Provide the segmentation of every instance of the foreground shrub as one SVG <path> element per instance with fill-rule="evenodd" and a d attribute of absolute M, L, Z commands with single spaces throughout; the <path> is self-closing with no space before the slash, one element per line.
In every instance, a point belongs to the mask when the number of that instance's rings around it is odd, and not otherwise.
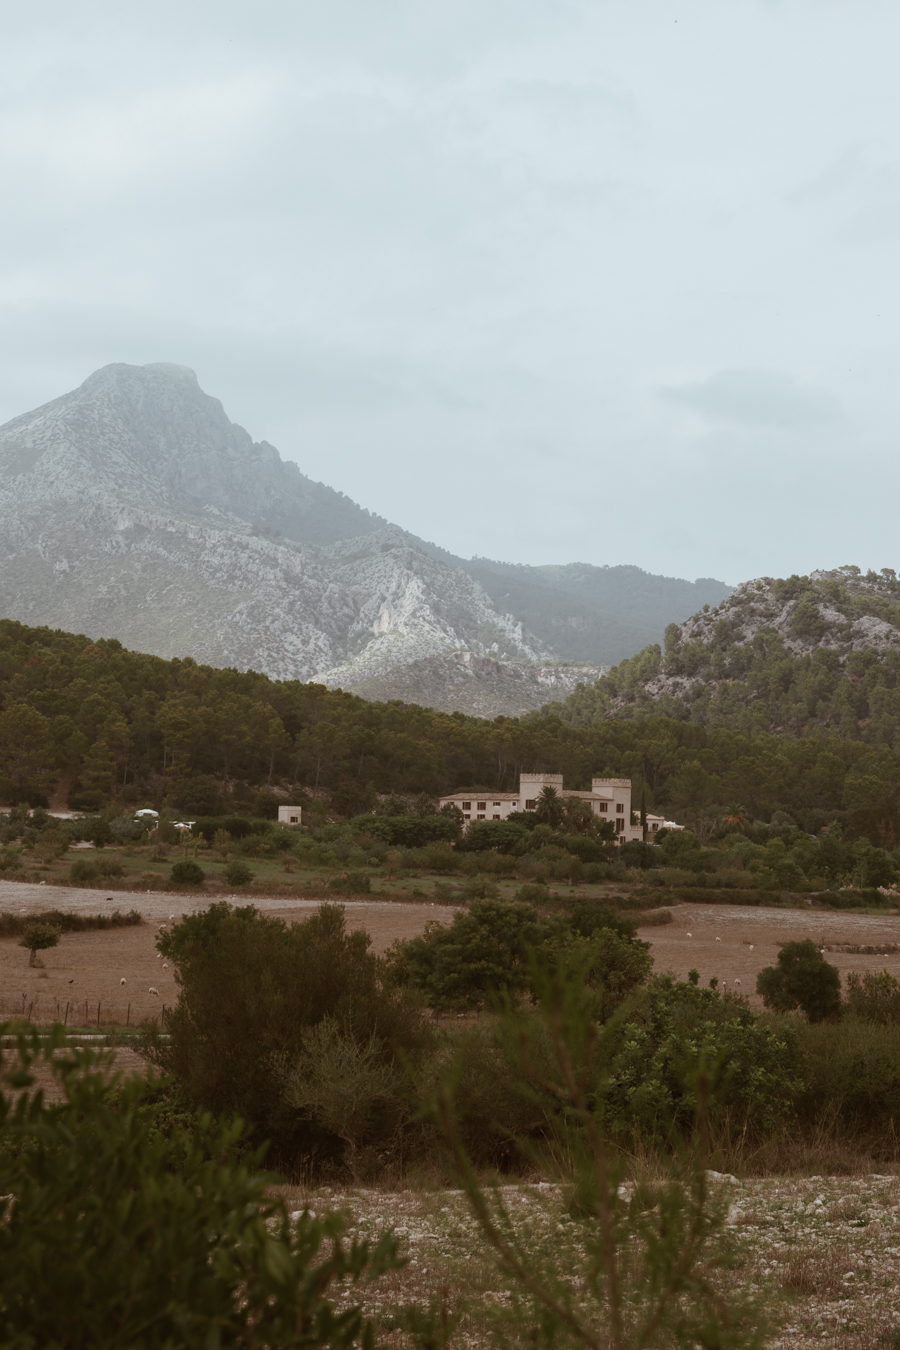
<path fill-rule="evenodd" d="M 674 1129 L 681 1132 L 690 1125 L 700 1107 L 698 1070 L 701 1065 L 719 1117 L 735 1133 L 747 1128 L 763 1136 L 786 1118 L 803 1083 L 795 1067 L 790 1034 L 766 1024 L 740 1000 L 664 976 L 653 979 L 630 1009 L 615 1050 L 605 1094 L 605 1113 L 610 1126 L 622 1131 L 667 1136 Z"/>
<path fill-rule="evenodd" d="M 364 932 L 346 932 L 343 906 L 323 904 L 313 917 L 292 926 L 260 915 L 252 906 L 236 909 L 222 902 L 187 918 L 157 940 L 157 948 L 176 964 L 181 993 L 165 1024 L 170 1040 L 150 1045 L 151 1061 L 174 1076 L 190 1101 L 217 1114 L 238 1114 L 275 1145 L 279 1156 L 296 1164 L 302 1156 L 342 1157 L 346 1147 L 326 1104 L 298 1106 L 304 1067 L 320 1077 L 330 1046 L 313 1038 L 314 1029 L 328 1021 L 345 1046 L 373 1047 L 378 1064 L 392 1065 L 399 1055 L 414 1062 L 431 1039 L 419 1001 L 389 980 L 386 962 L 369 951 L 370 940 Z M 367 1125 L 371 1131 L 358 1144 L 389 1137 L 396 1125 L 394 1105 Z"/>
<path fill-rule="evenodd" d="M 795 1108 L 802 1126 L 810 1132 L 822 1125 L 846 1138 L 854 1138 L 880 1158 L 896 1160 L 898 1126 L 900 1122 L 900 1024 L 869 1021 L 847 1015 L 838 1023 L 823 1022 L 811 1024 L 796 1020 L 792 1032 L 798 1070 L 804 1082 L 796 1097 Z"/>
<path fill-rule="evenodd" d="M 531 905 L 488 898 L 473 900 L 469 910 L 455 913 L 452 925 L 428 924 L 423 936 L 404 943 L 410 986 L 422 991 L 429 1005 L 436 1010 L 461 1009 L 479 1007 L 500 991 L 513 993 L 525 990 L 530 982 L 529 951 L 544 938 L 537 913 Z"/>
<path fill-rule="evenodd" d="M 467 1198 L 475 1222 L 511 1295 L 507 1307 L 479 1310 L 493 1331 L 492 1344 L 507 1346 L 541 1345 L 641 1350 L 651 1346 L 717 1346 L 754 1350 L 762 1344 L 758 1310 L 741 1291 L 739 1281 L 709 1278 L 728 1259 L 724 1236 L 726 1201 L 709 1193 L 708 1156 L 703 1145 L 709 1122 L 701 1101 L 693 1118 L 694 1144 L 650 1186 L 626 1187 L 624 1158 L 610 1149 L 601 1106 L 610 1071 L 607 1046 L 597 1032 L 588 996 L 556 971 L 539 988 L 540 1015 L 510 1009 L 502 1020 L 502 1032 L 522 1095 L 533 1094 L 532 1122 L 509 1142 L 561 1175 L 571 1228 L 557 1241 L 534 1243 L 530 1222 L 524 1226 L 505 1208 L 502 1188 L 484 1188 L 465 1142 L 458 1111 L 458 1074 L 446 1076 L 433 1093 L 432 1111 L 446 1142 L 455 1175 Z M 534 1119 L 543 1119 L 543 1134 L 553 1145 L 540 1151 L 532 1140 Z M 702 1060 L 693 1055 L 694 1067 L 702 1078 Z M 599 1094 L 587 1089 L 599 1079 Z"/>
<path fill-rule="evenodd" d="M 805 1012 L 811 1022 L 821 1021 L 838 1014 L 840 1010 L 840 976 L 837 968 L 826 962 L 820 950 L 810 939 L 787 943 L 779 950 L 776 966 L 763 969 L 757 976 L 757 992 L 762 996 L 765 1006 L 779 1012 L 786 1012 L 798 1009 Z"/>
<path fill-rule="evenodd" d="M 202 1119 L 191 1132 L 156 1129 L 151 1087 L 137 1077 L 120 1081 L 112 1094 L 105 1083 L 108 1058 L 82 1050 L 54 1059 L 65 1042 L 60 1032 L 41 1049 L 37 1037 L 21 1038 L 10 1081 L 16 1089 L 32 1084 L 35 1064 L 56 1077 L 65 1095 L 61 1105 L 45 1105 L 41 1096 L 4 1091 L 0 1099 L 0 1265 L 0 1341 L 15 1350 L 54 1346 L 202 1350 L 212 1346 L 358 1346 L 367 1326 L 358 1308 L 343 1301 L 355 1286 L 398 1266 L 392 1240 L 385 1237 L 374 1250 L 364 1243 L 342 1241 L 342 1223 L 338 1218 L 290 1220 L 283 1204 L 266 1196 L 272 1178 L 259 1172 L 260 1153 L 241 1163 L 233 1161 L 241 1127 Z"/>
<path fill-rule="evenodd" d="M 197 863 L 189 859 L 183 859 L 176 862 L 172 867 L 170 875 L 170 882 L 181 885 L 201 885 L 205 880 L 206 873 Z"/>

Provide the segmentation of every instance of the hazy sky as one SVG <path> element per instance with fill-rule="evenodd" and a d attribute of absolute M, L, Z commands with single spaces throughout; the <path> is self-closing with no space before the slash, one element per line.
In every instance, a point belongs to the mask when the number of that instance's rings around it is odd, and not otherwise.
<path fill-rule="evenodd" d="M 394 521 L 457 552 L 521 561 L 627 562 L 669 574 L 739 579 L 844 564 L 900 567 L 895 515 L 899 489 L 900 9 L 895 0 L 281 0 L 28 3 L 4 6 L 0 23 L 0 422 L 66 391 L 108 361 L 187 363 L 235 420 L 319 478 Z"/>

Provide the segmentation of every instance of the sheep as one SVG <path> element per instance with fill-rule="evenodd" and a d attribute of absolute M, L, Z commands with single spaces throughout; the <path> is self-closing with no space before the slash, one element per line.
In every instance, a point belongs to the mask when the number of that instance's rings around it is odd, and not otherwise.
<path fill-rule="evenodd" d="M 692 938 L 692 934 L 691 932 L 687 932 L 686 935 L 688 938 Z"/>
<path fill-rule="evenodd" d="M 754 944 L 751 943 L 749 946 L 749 950 L 752 951 L 754 950 Z"/>
<path fill-rule="evenodd" d="M 161 952 L 157 952 L 156 957 L 156 959 L 162 959 L 162 954 Z"/>
<path fill-rule="evenodd" d="M 740 987 L 741 985 L 741 981 L 738 977 L 733 982 L 736 987 Z"/>
<path fill-rule="evenodd" d="M 717 937 L 715 939 L 716 942 L 721 942 L 721 938 Z"/>
<path fill-rule="evenodd" d="M 154 994 L 159 996 L 159 992 L 156 988 L 151 986 L 148 991 L 150 994 Z"/>
<path fill-rule="evenodd" d="M 126 979 L 127 978 L 123 977 L 120 980 L 120 986 L 124 986 L 126 983 Z"/>
<path fill-rule="evenodd" d="M 175 916 L 176 915 L 172 914 L 169 917 L 170 922 L 175 920 Z"/>
<path fill-rule="evenodd" d="M 164 962 L 163 965 L 162 969 L 165 971 L 169 970 L 168 969 L 168 964 Z"/>

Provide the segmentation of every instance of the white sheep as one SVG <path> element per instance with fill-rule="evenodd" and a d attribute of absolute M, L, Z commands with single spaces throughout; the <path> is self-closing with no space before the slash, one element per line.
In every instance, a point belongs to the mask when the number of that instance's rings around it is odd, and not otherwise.
<path fill-rule="evenodd" d="M 162 969 L 165 971 L 169 970 L 168 969 L 168 964 L 164 962 L 163 965 Z"/>
<path fill-rule="evenodd" d="M 738 977 L 733 982 L 735 986 L 740 987 L 741 985 L 741 981 Z"/>
<path fill-rule="evenodd" d="M 157 952 L 156 957 L 156 959 L 162 959 L 162 954 L 161 952 Z"/>
<path fill-rule="evenodd" d="M 692 938 L 692 934 L 691 932 L 687 932 L 686 935 L 688 938 Z"/>
<path fill-rule="evenodd" d="M 154 994 L 159 996 L 159 992 L 156 988 L 151 986 L 148 991 L 150 994 Z"/>
<path fill-rule="evenodd" d="M 170 921 L 174 921 L 175 917 L 174 913 L 169 916 Z"/>
<path fill-rule="evenodd" d="M 120 985 L 123 986 L 126 984 L 126 979 L 127 978 L 123 977 L 120 980 Z"/>
<path fill-rule="evenodd" d="M 749 950 L 752 951 L 754 950 L 754 944 L 751 943 L 749 946 Z"/>
<path fill-rule="evenodd" d="M 721 938 L 717 937 L 715 939 L 716 942 L 721 942 Z"/>

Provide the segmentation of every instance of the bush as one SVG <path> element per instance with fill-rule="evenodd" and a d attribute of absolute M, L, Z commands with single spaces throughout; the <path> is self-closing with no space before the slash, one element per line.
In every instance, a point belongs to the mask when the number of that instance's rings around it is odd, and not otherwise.
<path fill-rule="evenodd" d="M 823 1126 L 854 1138 L 856 1147 L 865 1146 L 884 1159 L 895 1159 L 897 1123 L 900 1118 L 900 1025 L 876 1023 L 850 1016 L 839 1023 L 796 1023 L 792 1029 L 797 1067 L 803 1081 L 802 1091 L 795 1095 L 795 1108 L 802 1124 L 811 1130 Z"/>
<path fill-rule="evenodd" d="M 331 1216 L 319 1221 L 308 1214 L 293 1224 L 282 1201 L 269 1199 L 270 1177 L 260 1172 L 261 1153 L 238 1162 L 240 1126 L 202 1118 L 189 1130 L 160 1127 L 160 1109 L 153 1104 L 154 1089 L 137 1076 L 124 1080 L 113 1098 L 106 1085 L 111 1058 L 68 1047 L 64 1060 L 54 1057 L 65 1044 L 59 1031 L 41 1050 L 37 1035 L 20 1039 L 14 1075 L 18 1087 L 35 1081 L 34 1067 L 55 1078 L 64 1101 L 45 1106 L 42 1094 L 4 1093 L 0 1099 L 0 1267 L 3 1271 L 2 1342 L 16 1350 L 71 1345 L 159 1350 L 172 1345 L 197 1350 L 214 1345 L 296 1347 L 300 1326 L 305 1347 L 350 1347 L 364 1331 L 364 1319 L 348 1300 L 354 1287 L 397 1265 L 389 1237 L 375 1248 L 338 1241 L 344 1222 Z"/>
<path fill-rule="evenodd" d="M 652 979 L 620 1034 L 609 1083 L 604 1090 L 608 1123 L 627 1135 L 636 1130 L 667 1136 L 673 1126 L 685 1130 L 694 1124 L 698 1106 L 698 1072 L 703 1065 L 708 1077 L 708 1086 L 718 1114 L 737 1132 L 746 1127 L 763 1134 L 784 1120 L 801 1085 L 789 1036 L 768 1026 L 740 1000 L 664 976 Z"/>
<path fill-rule="evenodd" d="M 460 835 L 460 826 L 454 818 L 441 814 L 425 816 L 408 813 L 397 815 L 365 815 L 354 818 L 351 824 L 356 834 L 373 836 L 394 847 L 419 848 L 439 840 L 456 841 Z"/>
<path fill-rule="evenodd" d="M 278 820 L 278 809 L 282 799 L 268 789 L 261 789 L 255 796 L 252 808 L 253 816 L 269 820 Z"/>
<path fill-rule="evenodd" d="M 97 863 L 91 860 L 79 858 L 72 863 L 69 870 L 69 878 L 74 883 L 78 883 L 96 880 L 99 876 L 99 869 Z"/>
<path fill-rule="evenodd" d="M 100 858 L 96 864 L 99 875 L 104 878 L 117 878 L 124 875 L 124 868 L 122 864 L 110 859 Z"/>
<path fill-rule="evenodd" d="M 357 872 L 348 872 L 332 878 L 328 882 L 329 889 L 350 894 L 366 894 L 371 892 L 371 882 L 368 874 Z"/>
<path fill-rule="evenodd" d="M 378 1062 L 387 1066 L 405 1055 L 413 1065 L 431 1037 L 418 1001 L 389 980 L 385 960 L 370 954 L 367 934 L 346 932 L 343 906 L 322 905 L 313 917 L 288 927 L 282 920 L 261 917 L 252 906 L 234 909 L 222 902 L 187 918 L 157 940 L 157 948 L 177 965 L 180 990 L 178 1002 L 167 1018 L 168 1043 L 158 1041 L 148 1049 L 153 1062 L 175 1077 L 190 1101 L 217 1114 L 237 1113 L 254 1126 L 258 1139 L 271 1138 L 279 1155 L 295 1167 L 302 1156 L 341 1157 L 346 1147 L 325 1107 L 297 1109 L 298 1074 L 309 1061 L 310 1031 L 330 1018 L 345 1049 L 348 1040 L 361 1049 L 374 1045 Z M 394 1107 L 369 1123 L 367 1139 L 389 1139 L 397 1128 Z M 314 1054 L 318 1074 L 334 1048 L 325 1037 Z"/>
<path fill-rule="evenodd" d="M 170 881 L 175 884 L 184 885 L 201 885 L 205 880 L 206 873 L 197 863 L 189 859 L 181 859 L 172 866 L 170 877 Z"/>
<path fill-rule="evenodd" d="M 550 901 L 550 892 L 546 886 L 538 883 L 526 883 L 517 889 L 514 894 L 514 901 L 534 906 L 547 906 Z"/>
<path fill-rule="evenodd" d="M 531 905 L 487 899 L 473 900 L 469 910 L 455 913 L 452 926 L 428 925 L 423 936 L 411 940 L 405 946 L 411 988 L 421 990 L 430 1006 L 437 1010 L 476 1008 L 500 992 L 522 991 L 529 987 L 531 978 L 527 953 L 544 937 L 537 914 Z"/>
<path fill-rule="evenodd" d="M 900 982 L 884 969 L 881 973 L 866 972 L 862 975 L 854 971 L 847 974 L 847 1009 L 856 1017 L 884 1025 L 895 1024 L 900 1025 Z"/>
<path fill-rule="evenodd" d="M 460 847 L 466 852 L 480 852 L 495 849 L 514 856 L 526 852 L 530 845 L 529 831 L 520 825 L 506 821 L 474 821 L 465 832 Z"/>
<path fill-rule="evenodd" d="M 646 870 L 658 866 L 662 860 L 662 850 L 658 847 L 639 840 L 632 840 L 625 843 L 619 847 L 619 859 L 625 866 Z"/>
<path fill-rule="evenodd" d="M 825 961 L 821 952 L 812 941 L 786 943 L 779 951 L 776 966 L 763 969 L 757 976 L 757 992 L 762 996 L 765 1006 L 779 1012 L 786 1012 L 798 1009 L 806 1013 L 812 1023 L 837 1015 L 840 1010 L 840 976 L 837 968 Z"/>
<path fill-rule="evenodd" d="M 233 840 L 243 839 L 251 835 L 263 835 L 268 834 L 270 827 L 268 822 L 262 818 L 252 819 L 242 817 L 227 816 L 200 818 L 195 821 L 191 832 L 201 835 L 211 844 L 217 831 L 226 831 Z"/>
<path fill-rule="evenodd" d="M 173 802 L 177 810 L 188 817 L 201 816 L 205 817 L 219 815 L 224 807 L 220 780 L 209 775 L 198 775 L 191 778 L 182 780 L 174 784 L 172 788 Z"/>
<path fill-rule="evenodd" d="M 224 875 L 228 884 L 236 887 L 248 884 L 254 879 L 254 873 L 246 862 L 236 858 L 225 867 Z"/>
<path fill-rule="evenodd" d="M 637 922 L 596 901 L 581 899 L 574 903 L 570 916 L 569 922 L 573 932 L 588 938 L 597 930 L 608 929 L 623 938 L 632 940 L 636 938 L 637 930 Z"/>

